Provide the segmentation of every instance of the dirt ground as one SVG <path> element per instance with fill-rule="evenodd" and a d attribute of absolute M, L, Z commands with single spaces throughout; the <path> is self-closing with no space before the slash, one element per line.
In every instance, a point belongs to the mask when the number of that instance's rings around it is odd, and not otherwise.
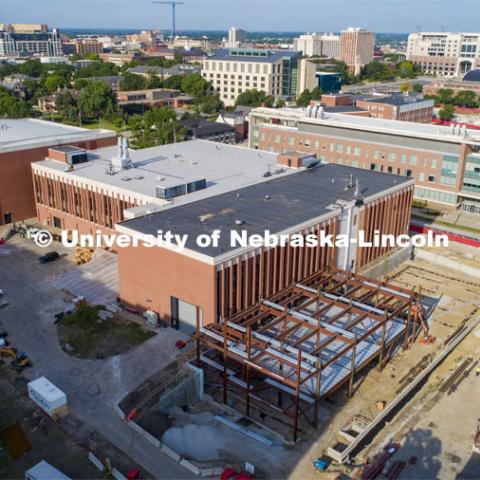
<path fill-rule="evenodd" d="M 0 432 L 18 422 L 21 426 L 32 448 L 30 451 L 15 461 L 11 459 L 8 452 L 3 447 L 0 451 L 0 478 L 7 479 L 25 479 L 25 471 L 44 459 L 73 479 L 100 479 L 102 475 L 87 458 L 87 452 L 79 445 L 65 434 L 60 426 L 44 414 L 27 398 L 22 395 L 17 388 L 25 389 L 25 384 L 14 386 L 11 382 L 13 375 L 8 371 L 5 365 L 0 368 Z"/>
<path fill-rule="evenodd" d="M 480 279 L 466 276 L 461 271 L 462 264 L 480 267 L 478 250 L 451 243 L 449 250 L 442 253 L 458 262 L 459 269 L 454 271 L 419 259 L 404 264 L 389 276 L 390 281 L 397 285 L 418 290 L 437 301 L 437 305 L 429 321 L 431 334 L 437 339 L 434 344 L 414 344 L 411 349 L 400 353 L 380 372 L 374 368 L 361 381 L 353 398 L 349 400 L 340 392 L 336 399 L 338 405 L 323 405 L 324 422 L 317 439 L 310 446 L 304 445 L 305 451 L 302 459 L 291 472 L 290 478 L 334 478 L 341 472 L 355 477 L 358 472 L 332 465 L 326 472 L 315 472 L 312 466 L 313 460 L 322 455 L 327 447 L 336 442 L 338 430 L 342 428 L 357 414 L 371 419 L 379 413 L 375 405 L 377 401 L 384 401 L 388 403 L 394 399 L 400 386 L 399 380 L 427 354 L 435 354 L 442 349 L 442 342 L 461 324 L 477 317 L 480 306 Z M 438 388 L 467 355 L 476 360 L 480 359 L 479 331 L 472 332 L 436 370 L 422 389 L 393 420 L 356 459 L 359 464 L 378 451 L 392 439 L 404 445 L 393 458 L 407 460 L 414 454 L 417 458 L 416 465 L 408 465 L 400 478 L 426 480 L 455 478 L 465 469 L 465 475 L 473 470 L 476 476 L 461 476 L 457 478 L 480 478 L 480 467 L 473 468 L 471 447 L 477 419 L 480 415 L 477 402 L 472 401 L 480 394 L 480 381 L 472 374 L 460 384 L 458 390 L 450 395 L 438 395 Z"/>

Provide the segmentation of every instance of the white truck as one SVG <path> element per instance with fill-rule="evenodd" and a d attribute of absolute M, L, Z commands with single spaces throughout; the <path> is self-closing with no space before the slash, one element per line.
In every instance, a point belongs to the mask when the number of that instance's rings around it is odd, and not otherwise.
<path fill-rule="evenodd" d="M 46 378 L 44 377 L 40 377 L 33 381 L 29 382 L 27 386 L 28 388 L 29 397 L 50 416 L 54 419 L 56 419 L 64 415 L 68 412 L 67 397 L 65 393 L 63 392 Z"/>
<path fill-rule="evenodd" d="M 25 480 L 71 480 L 71 478 L 67 476 L 44 460 L 35 465 L 31 468 L 25 472 Z"/>

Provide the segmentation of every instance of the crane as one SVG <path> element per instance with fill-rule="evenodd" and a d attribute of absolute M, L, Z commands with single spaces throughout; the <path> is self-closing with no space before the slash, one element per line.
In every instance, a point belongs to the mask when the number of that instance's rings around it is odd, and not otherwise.
<path fill-rule="evenodd" d="M 169 1 L 155 1 L 153 2 L 154 4 L 171 5 L 172 9 L 172 38 L 175 39 L 176 33 L 176 20 L 175 22 L 176 14 L 176 6 L 178 5 L 182 5 L 185 3 L 180 1 L 175 0 L 171 0 Z"/>

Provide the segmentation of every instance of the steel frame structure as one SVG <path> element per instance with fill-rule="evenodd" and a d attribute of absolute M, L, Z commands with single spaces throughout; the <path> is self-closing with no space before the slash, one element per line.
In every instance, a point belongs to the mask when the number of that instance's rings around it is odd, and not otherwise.
<path fill-rule="evenodd" d="M 213 367 L 223 378 L 223 403 L 227 402 L 229 389 L 238 390 L 245 397 L 246 415 L 250 416 L 251 402 L 266 406 L 293 419 L 293 442 L 297 440 L 300 414 L 317 427 L 320 400 L 348 382 L 349 396 L 353 395 L 355 375 L 374 359 L 379 357 L 379 367 L 383 368 L 401 338 L 404 350 L 410 347 L 420 331 L 428 332 L 419 293 L 337 269 L 314 273 L 300 283 L 294 283 L 271 297 L 231 317 L 221 319 L 218 323 L 202 326 L 197 310 L 196 365 Z"/>

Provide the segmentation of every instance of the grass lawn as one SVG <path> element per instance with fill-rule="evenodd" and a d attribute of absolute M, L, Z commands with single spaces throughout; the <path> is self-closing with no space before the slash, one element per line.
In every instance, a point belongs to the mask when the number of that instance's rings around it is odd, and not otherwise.
<path fill-rule="evenodd" d="M 104 358 L 123 353 L 151 338 L 155 333 L 145 329 L 141 325 L 127 320 L 120 314 L 114 314 L 112 318 L 102 320 L 98 314 L 104 307 L 100 305 L 93 306 L 89 305 L 81 305 L 73 313 L 61 319 L 58 324 L 59 339 L 62 347 L 67 353 L 80 358 Z"/>

